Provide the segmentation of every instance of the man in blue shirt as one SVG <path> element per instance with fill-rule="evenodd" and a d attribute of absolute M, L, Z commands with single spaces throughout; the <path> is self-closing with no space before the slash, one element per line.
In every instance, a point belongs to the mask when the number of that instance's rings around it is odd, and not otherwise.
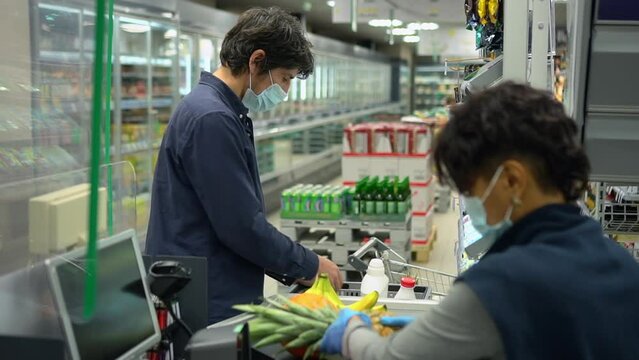
<path fill-rule="evenodd" d="M 265 270 L 310 282 L 320 273 L 328 273 L 334 287 L 341 288 L 342 279 L 338 267 L 328 259 L 321 257 L 283 235 L 267 221 L 255 152 L 252 122 L 247 112 L 266 111 L 283 101 L 294 77 L 304 79 L 312 73 L 314 62 L 311 47 L 298 20 L 280 9 L 250 9 L 241 15 L 237 23 L 224 38 L 220 54 L 222 66 L 213 73 L 203 72 L 199 83 L 178 105 L 171 119 L 160 148 L 153 186 L 151 210 L 146 251 L 153 255 L 185 255 L 206 257 L 208 261 L 208 291 L 209 323 L 219 322 L 236 314 L 230 307 L 235 304 L 253 302 L 262 295 Z"/>

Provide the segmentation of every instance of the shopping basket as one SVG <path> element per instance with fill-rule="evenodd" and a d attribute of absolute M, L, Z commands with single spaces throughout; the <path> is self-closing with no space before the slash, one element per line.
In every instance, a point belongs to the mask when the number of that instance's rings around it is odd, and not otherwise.
<path fill-rule="evenodd" d="M 417 284 L 429 287 L 432 296 L 434 300 L 441 300 L 447 293 L 457 276 L 455 275 L 423 267 L 410 264 L 404 258 L 381 241 L 375 237 L 371 237 L 369 241 L 348 258 L 349 264 L 363 276 L 368 267 L 368 263 L 363 259 L 373 253 L 375 258 L 380 258 L 384 263 L 386 272 L 391 283 L 399 284 L 402 276 L 409 276 L 416 279 Z"/>

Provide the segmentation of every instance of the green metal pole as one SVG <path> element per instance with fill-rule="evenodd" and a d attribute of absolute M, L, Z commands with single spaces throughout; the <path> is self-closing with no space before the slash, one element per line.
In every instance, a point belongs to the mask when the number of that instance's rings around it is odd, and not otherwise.
<path fill-rule="evenodd" d="M 105 31 L 105 0 L 96 0 L 95 51 L 94 55 L 93 78 L 92 115 L 91 138 L 90 183 L 89 216 L 88 223 L 88 236 L 85 289 L 84 294 L 84 309 L 83 314 L 86 319 L 92 317 L 95 311 L 97 287 L 97 253 L 98 197 L 101 149 L 101 122 L 103 115 L 103 106 L 102 108 L 104 78 L 103 74 Z"/>
<path fill-rule="evenodd" d="M 114 19 L 113 15 L 114 7 L 114 0 L 108 0 L 108 26 L 107 37 L 106 76 L 105 81 L 106 87 L 105 102 L 106 104 L 104 128 L 105 148 L 105 162 L 107 164 L 107 227 L 109 235 L 114 235 L 113 216 L 113 191 L 112 180 L 111 151 L 111 98 L 112 76 L 112 67 L 113 33 Z"/>

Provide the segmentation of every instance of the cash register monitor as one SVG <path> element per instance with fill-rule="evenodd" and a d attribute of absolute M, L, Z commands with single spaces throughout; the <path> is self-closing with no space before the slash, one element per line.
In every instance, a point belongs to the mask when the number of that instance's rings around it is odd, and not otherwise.
<path fill-rule="evenodd" d="M 138 357 L 161 340 L 161 336 L 153 304 L 151 300 L 139 247 L 132 230 L 98 242 L 96 300 L 95 312 L 92 317 L 84 319 L 83 312 L 85 278 L 86 250 L 81 249 L 46 260 L 55 301 L 59 313 L 72 360 L 89 359 L 129 359 Z"/>

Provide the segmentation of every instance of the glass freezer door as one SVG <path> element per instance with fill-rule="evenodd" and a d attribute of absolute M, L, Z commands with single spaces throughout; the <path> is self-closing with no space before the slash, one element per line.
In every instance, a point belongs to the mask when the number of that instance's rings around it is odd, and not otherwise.
<path fill-rule="evenodd" d="M 208 37 L 201 37 L 199 41 L 199 70 L 207 71 L 212 72 L 216 70 L 217 64 L 217 53 L 216 46 L 217 42 L 215 39 Z"/>
<path fill-rule="evenodd" d="M 151 25 L 147 20 L 127 17 L 119 17 L 117 33 L 118 43 L 113 45 L 118 47 L 120 68 L 120 94 L 118 107 L 120 111 L 121 124 L 120 129 L 120 153 L 115 156 L 131 163 L 134 167 L 136 178 L 136 198 L 128 205 L 136 208 L 138 231 L 144 231 L 148 217 L 148 208 L 142 201 L 150 191 L 151 179 L 151 107 L 150 103 L 153 84 L 152 79 L 152 70 L 150 65 L 151 55 Z M 113 126 L 114 131 L 118 126 Z M 114 140 L 118 134 L 114 134 Z"/>
<path fill-rule="evenodd" d="M 34 51 L 32 84 L 23 90 L 32 92 L 32 111 L 28 111 L 28 106 L 21 107 L 19 102 L 8 102 L 5 114 L 10 120 L 9 128 L 24 130 L 24 136 L 9 136 L 4 139 L 0 152 L 5 152 L 22 159 L 21 163 L 33 165 L 16 168 L 7 174 L 15 181 L 34 176 L 42 176 L 61 171 L 74 169 L 85 164 L 87 159 L 88 138 L 82 128 L 88 126 L 89 101 L 91 97 L 91 59 L 93 28 L 93 17 L 80 7 L 60 6 L 40 3 L 32 7 L 33 28 L 32 43 Z"/>
<path fill-rule="evenodd" d="M 180 35 L 179 46 L 179 72 L 180 84 L 179 89 L 180 97 L 183 97 L 187 95 L 197 83 L 196 73 L 199 75 L 195 58 L 195 48 L 194 43 L 195 35 L 183 33 Z"/>
<path fill-rule="evenodd" d="M 152 76 L 151 103 L 151 119 L 153 152 L 154 156 L 159 146 L 171 115 L 174 104 L 178 97 L 174 90 L 177 88 L 177 69 L 175 65 L 178 58 L 178 51 L 177 32 L 176 28 L 171 25 L 151 22 L 151 72 Z M 155 166 L 155 161 L 153 161 L 153 169 Z"/>

